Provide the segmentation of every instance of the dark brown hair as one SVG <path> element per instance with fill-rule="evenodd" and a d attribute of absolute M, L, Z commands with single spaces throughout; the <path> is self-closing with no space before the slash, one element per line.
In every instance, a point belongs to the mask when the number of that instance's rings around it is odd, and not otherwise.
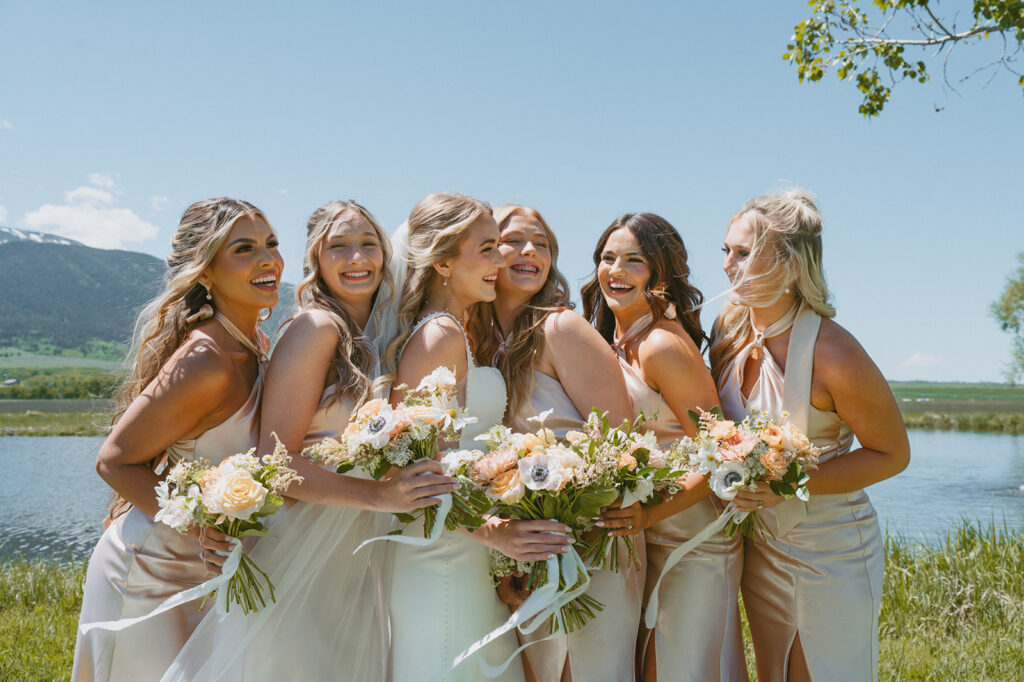
<path fill-rule="evenodd" d="M 689 283 L 690 269 L 687 263 L 687 252 L 682 239 L 677 230 L 665 218 L 649 213 L 628 213 L 617 218 L 601 235 L 593 254 L 595 269 L 592 279 L 583 286 L 581 292 L 584 317 L 591 322 L 610 344 L 614 341 L 615 319 L 602 293 L 596 271 L 607 241 L 612 233 L 621 228 L 628 228 L 636 238 L 651 270 L 651 276 L 644 289 L 644 296 L 654 317 L 652 325 L 663 319 L 670 303 L 675 306 L 677 320 L 700 350 L 708 338 L 700 325 L 700 307 L 704 299 L 703 294 Z"/>

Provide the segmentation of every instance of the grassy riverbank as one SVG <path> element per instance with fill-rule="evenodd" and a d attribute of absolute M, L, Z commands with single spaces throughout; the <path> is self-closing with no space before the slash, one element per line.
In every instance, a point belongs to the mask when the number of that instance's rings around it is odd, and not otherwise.
<path fill-rule="evenodd" d="M 46 412 L 34 410 L 27 410 L 23 412 L 11 413 L 0 412 L 0 436 L 101 436 L 106 434 L 110 418 L 109 413 L 93 411 L 79 412 Z"/>
<path fill-rule="evenodd" d="M 951 530 L 941 542 L 928 546 L 891 536 L 886 542 L 886 578 L 880 623 L 880 680 L 1019 680 L 1024 669 L 1024 532 L 982 529 L 967 525 Z M 18 560 L 0 565 L 0 675 L 2 680 L 47 680 L 68 679 L 85 566 Z"/>

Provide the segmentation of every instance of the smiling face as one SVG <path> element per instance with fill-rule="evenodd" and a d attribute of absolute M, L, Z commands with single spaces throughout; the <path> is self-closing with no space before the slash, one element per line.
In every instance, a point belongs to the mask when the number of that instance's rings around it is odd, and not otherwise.
<path fill-rule="evenodd" d="M 481 301 L 493 301 L 496 296 L 496 281 L 500 272 L 506 265 L 498 248 L 499 234 L 496 222 L 490 215 L 481 215 L 467 228 L 459 247 L 458 255 L 439 265 L 438 271 L 442 278 L 446 278 L 450 295 L 458 299 L 459 304 L 467 307 Z"/>
<path fill-rule="evenodd" d="M 604 299 L 616 318 L 624 317 L 634 319 L 647 312 L 650 308 L 644 295 L 645 288 L 651 278 L 651 268 L 636 237 L 630 229 L 623 227 L 611 232 L 601 252 L 600 261 L 597 267 L 597 277 Z"/>
<path fill-rule="evenodd" d="M 520 293 L 530 297 L 542 289 L 548 277 L 552 263 L 551 242 L 550 237 L 540 222 L 530 216 L 514 215 L 501 233 L 499 249 L 507 267 L 501 270 L 498 277 L 497 286 L 499 294 L 511 294 Z"/>
<path fill-rule="evenodd" d="M 350 310 L 360 310 L 366 306 L 382 282 L 384 269 L 384 250 L 377 231 L 362 215 L 355 211 L 344 211 L 332 224 L 319 246 L 317 257 L 319 273 L 331 294 Z"/>
<path fill-rule="evenodd" d="M 243 216 L 236 221 L 200 281 L 209 286 L 215 307 L 222 309 L 226 308 L 257 309 L 273 307 L 278 302 L 278 288 L 284 261 L 278 251 L 278 240 L 272 228 L 260 217 Z"/>

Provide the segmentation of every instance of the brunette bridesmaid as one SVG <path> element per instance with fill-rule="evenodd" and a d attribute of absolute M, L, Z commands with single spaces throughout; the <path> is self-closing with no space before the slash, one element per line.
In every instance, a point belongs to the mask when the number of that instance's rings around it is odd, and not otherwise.
<path fill-rule="evenodd" d="M 704 297 L 690 282 L 686 248 L 679 234 L 669 222 L 655 214 L 641 213 L 620 216 L 602 233 L 594 253 L 596 277 L 583 288 L 584 313 L 616 350 L 635 412 L 651 418 L 645 427 L 655 434 L 661 447 L 696 431 L 687 412 L 698 408 L 709 409 L 718 404 L 715 387 L 699 350 L 706 338 L 700 326 L 699 307 Z M 708 681 L 746 679 L 737 601 L 742 567 L 741 541 L 718 533 L 699 546 L 669 571 L 661 584 L 658 616 L 654 633 L 644 633 L 644 679 Z M 659 578 L 669 553 L 717 519 L 720 509 L 710 497 L 704 476 L 691 475 L 680 493 L 658 505 L 636 504 L 626 509 L 606 511 L 604 522 L 614 535 L 636 534 L 646 529 L 648 593 Z"/>
<path fill-rule="evenodd" d="M 212 551 L 230 549 L 223 535 L 212 530 L 182 534 L 152 519 L 158 509 L 154 488 L 165 470 L 181 459 L 205 459 L 215 464 L 234 453 L 245 452 L 258 443 L 260 398 L 267 340 L 257 326 L 262 309 L 274 307 L 283 264 L 276 235 L 262 213 L 248 202 L 224 198 L 197 202 L 186 210 L 172 241 L 165 288 L 142 312 L 137 324 L 132 372 L 117 395 L 117 422 L 98 454 L 96 470 L 120 497 L 111 512 L 112 520 L 92 554 L 86 578 L 80 622 L 84 624 L 146 615 L 170 596 L 211 579 L 225 559 Z M 193 601 L 118 632 L 94 629 L 77 637 L 72 680 L 158 680 L 204 614 Z"/>
<path fill-rule="evenodd" d="M 759 681 L 831 680 L 876 680 L 878 657 L 877 633 L 883 577 L 883 545 L 876 514 L 863 488 L 903 471 L 909 461 L 909 443 L 898 408 L 884 377 L 852 335 L 832 320 L 835 314 L 822 270 L 822 220 L 812 199 L 801 191 L 791 191 L 752 199 L 732 218 L 726 235 L 723 266 L 733 284 L 733 301 L 725 306 L 715 326 L 709 356 L 726 416 L 739 419 L 750 410 L 765 410 L 773 419 L 786 419 L 802 429 L 822 451 L 817 470 L 810 472 L 810 501 L 784 500 L 763 485 L 755 493 L 741 492 L 734 501 L 738 508 L 758 512 L 776 534 L 745 541 L 742 591 L 756 654 Z M 861 447 L 850 451 L 855 436 Z"/>
<path fill-rule="evenodd" d="M 500 234 L 499 248 L 507 266 L 499 271 L 494 304 L 480 306 L 469 327 L 481 341 L 476 352 L 481 361 L 499 367 L 508 387 L 509 401 L 505 422 L 511 429 L 523 432 L 535 431 L 538 426 L 527 419 L 551 409 L 544 424 L 560 437 L 579 427 L 593 407 L 606 411 L 613 425 L 632 417 L 631 408 L 614 352 L 588 322 L 572 310 L 567 282 L 557 268 L 558 241 L 539 212 L 526 206 L 504 205 L 494 211 Z M 593 570 L 588 594 L 604 604 L 604 610 L 583 629 L 559 638 L 531 645 L 524 653 L 537 680 L 552 682 L 571 677 L 580 680 L 623 682 L 634 678 L 635 645 L 643 594 L 643 537 L 637 538 L 640 567 L 631 567 L 624 553 L 620 558 L 621 572 Z M 545 627 L 520 639 L 539 639 L 548 636 Z M 509 599 L 516 606 L 523 595 Z"/>

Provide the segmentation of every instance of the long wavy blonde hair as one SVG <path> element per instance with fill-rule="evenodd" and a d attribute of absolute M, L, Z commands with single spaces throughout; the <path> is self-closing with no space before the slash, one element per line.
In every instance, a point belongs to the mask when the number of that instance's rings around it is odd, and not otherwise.
<path fill-rule="evenodd" d="M 730 220 L 730 226 L 742 217 L 748 219 L 754 234 L 754 244 L 733 286 L 731 300 L 725 304 L 713 328 L 709 353 L 712 375 L 717 383 L 730 359 L 736 355 L 749 340 L 751 333 L 749 308 L 767 306 L 777 301 L 785 287 L 793 288 L 798 301 L 804 302 L 823 317 L 831 318 L 835 315 L 822 264 L 822 219 L 812 196 L 804 190 L 794 189 L 778 194 L 759 196 L 747 202 Z"/>
<path fill-rule="evenodd" d="M 168 267 L 162 292 L 142 309 L 136 320 L 131 348 L 126 360 L 125 379 L 115 394 L 115 409 L 111 424 L 117 423 L 129 406 L 155 378 L 163 366 L 200 320 L 194 316 L 204 304 L 217 305 L 216 300 L 208 301 L 206 288 L 200 282 L 200 278 L 211 264 L 237 221 L 245 217 L 269 222 L 261 211 L 249 202 L 231 198 L 215 198 L 196 202 L 185 210 L 172 240 L 172 250 L 165 260 Z M 110 519 L 127 509 L 128 502 L 118 496 L 110 507 Z M 162 455 L 149 461 L 146 465 L 155 470 L 162 460 Z"/>
<path fill-rule="evenodd" d="M 504 231 L 516 216 L 533 220 L 542 227 L 548 240 L 551 257 L 551 266 L 542 288 L 532 296 L 515 320 L 507 335 L 504 353 L 497 354 L 500 342 L 495 330 L 496 322 L 492 303 L 479 304 L 470 317 L 467 327 L 471 337 L 477 340 L 476 355 L 480 363 L 497 366 L 501 371 L 509 388 L 508 415 L 515 414 L 518 406 L 527 400 L 533 388 L 535 368 L 543 353 L 545 343 L 544 320 L 550 312 L 573 307 L 567 279 L 556 267 L 559 250 L 557 238 L 540 213 L 534 208 L 518 205 L 509 204 L 496 207 L 494 215 L 500 231 Z"/>
<path fill-rule="evenodd" d="M 317 208 L 307 222 L 307 236 L 303 270 L 304 278 L 295 291 L 300 310 L 318 309 L 327 313 L 335 325 L 339 335 L 337 348 L 332 361 L 334 376 L 330 383 L 337 386 L 332 400 L 336 401 L 348 394 L 359 405 L 369 396 L 372 384 L 373 353 L 363 340 L 358 326 L 344 307 L 332 294 L 322 276 L 319 265 L 319 253 L 323 243 L 333 226 L 357 216 L 366 221 L 374 231 L 383 251 L 383 280 L 374 295 L 374 303 L 379 296 L 392 297 L 396 295 L 393 279 L 388 266 L 391 259 L 390 242 L 381 226 L 367 209 L 354 201 L 333 200 Z"/>
<path fill-rule="evenodd" d="M 422 198 L 413 208 L 408 218 L 409 242 L 405 281 L 402 288 L 397 319 L 398 334 L 387 345 L 382 364 L 387 376 L 382 377 L 383 382 L 392 379 L 398 363 L 398 357 L 412 333 L 417 316 L 425 303 L 431 287 L 438 276 L 433 266 L 456 256 L 471 224 L 480 217 L 492 215 L 491 207 L 485 202 L 457 193 L 434 193 Z"/>

